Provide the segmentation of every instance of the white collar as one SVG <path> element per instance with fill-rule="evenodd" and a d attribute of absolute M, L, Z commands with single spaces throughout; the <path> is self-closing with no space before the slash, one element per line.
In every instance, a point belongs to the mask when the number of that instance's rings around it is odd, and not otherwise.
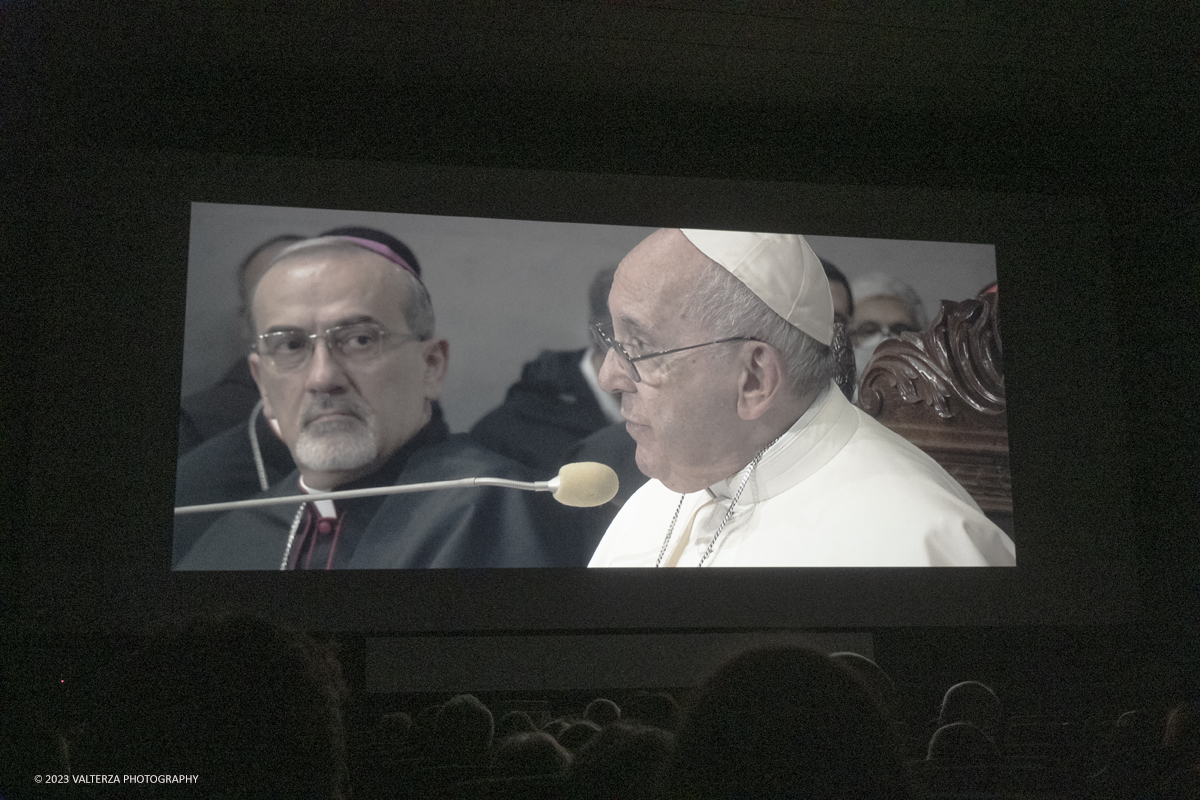
<path fill-rule="evenodd" d="M 857 415 L 838 387 L 831 381 L 801 416 L 767 451 L 759 462 L 739 502 L 739 506 L 750 505 L 770 498 L 791 488 L 821 468 L 840 451 L 857 429 Z M 744 468 L 727 479 L 710 486 L 705 492 L 712 498 L 730 499 L 744 476 Z"/>
<path fill-rule="evenodd" d="M 326 499 L 313 501 L 313 504 L 322 518 L 336 518 L 337 514 L 334 501 Z M 318 493 L 311 489 L 305 484 L 302 475 L 299 480 L 299 486 L 303 493 L 308 494 Z"/>
<path fill-rule="evenodd" d="M 585 349 L 579 367 L 601 410 L 610 423 L 618 423 L 623 421 L 620 401 L 615 398 L 600 387 L 597 374 L 591 358 L 594 349 L 590 347 Z"/>

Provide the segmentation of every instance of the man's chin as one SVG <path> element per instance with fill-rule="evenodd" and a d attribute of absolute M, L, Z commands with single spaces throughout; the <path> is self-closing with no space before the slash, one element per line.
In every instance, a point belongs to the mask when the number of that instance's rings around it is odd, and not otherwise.
<path fill-rule="evenodd" d="M 295 457 L 298 464 L 309 470 L 323 472 L 343 472 L 360 470 L 374 462 L 378 454 L 378 448 L 373 437 L 325 435 L 320 435 L 310 430 L 297 441 Z"/>

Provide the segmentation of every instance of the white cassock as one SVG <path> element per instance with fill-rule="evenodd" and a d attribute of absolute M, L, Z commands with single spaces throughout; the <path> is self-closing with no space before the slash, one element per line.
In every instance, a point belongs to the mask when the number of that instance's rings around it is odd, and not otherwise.
<path fill-rule="evenodd" d="M 1015 566 L 1015 546 L 1009 537 L 987 518 L 966 491 L 928 455 L 851 404 L 832 383 L 801 418 L 763 456 L 704 566 L 752 567 L 850 567 Z M 612 522 L 590 562 L 590 567 L 655 567 L 680 496 L 653 479 L 636 491 Z M 663 558 L 662 566 L 697 566 L 723 520 L 745 469 L 728 480 L 684 496 L 677 523 Z"/>

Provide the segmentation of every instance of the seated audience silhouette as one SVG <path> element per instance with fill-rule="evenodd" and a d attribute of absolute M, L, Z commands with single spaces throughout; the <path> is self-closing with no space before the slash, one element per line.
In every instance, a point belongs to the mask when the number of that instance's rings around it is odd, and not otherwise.
<path fill-rule="evenodd" d="M 452 698 L 440 707 L 433 719 L 428 738 L 429 762 L 436 765 L 471 765 L 486 764 L 489 758 L 494 734 L 494 721 L 490 710 L 473 695 L 463 694 Z"/>
<path fill-rule="evenodd" d="M 1120 715 L 1113 728 L 1108 761 L 1102 769 L 1087 778 L 1086 785 L 1088 795 L 1097 798 L 1132 798 L 1145 796 L 1152 786 L 1158 740 L 1155 723 L 1145 711 L 1129 711 Z"/>
<path fill-rule="evenodd" d="M 948 764 L 971 765 L 992 764 L 1000 761 L 1000 751 L 995 741 L 973 724 L 968 722 L 955 722 L 938 728 L 931 738 L 925 760 L 942 762 Z"/>
<path fill-rule="evenodd" d="M 114 672 L 113 683 L 104 688 L 75 768 L 76 773 L 199 775 L 201 783 L 144 788 L 171 797 L 235 798 L 239 797 L 328 799 L 346 797 L 345 738 L 341 710 L 344 689 L 337 661 L 308 636 L 258 619 L 241 616 L 191 623 L 181 633 L 159 637 Z"/>
<path fill-rule="evenodd" d="M 623 712 L 623 719 L 637 722 L 673 733 L 677 732 L 682 724 L 683 714 L 678 702 L 667 692 L 645 692 L 637 695 L 628 702 Z"/>
<path fill-rule="evenodd" d="M 542 732 L 524 732 L 511 735 L 498 742 L 492 757 L 492 771 L 494 775 L 548 775 L 565 773 L 572 761 L 571 754 L 549 734 Z"/>
<path fill-rule="evenodd" d="M 895 734 L 869 693 L 853 675 L 823 655 L 801 648 L 780 647 L 747 652 L 734 658 L 708 680 L 686 718 L 678 739 L 677 751 L 665 779 L 667 798 L 775 798 L 788 797 L 909 798 L 913 794 Z"/>
<path fill-rule="evenodd" d="M 952 686 L 945 694 L 941 705 L 937 724 L 939 728 L 957 722 L 968 722 L 972 724 L 994 741 L 1000 742 L 1003 730 L 1004 715 L 1000 701 L 990 688 L 976 681 L 965 681 Z"/>
<path fill-rule="evenodd" d="M 556 738 L 559 743 L 573 753 L 577 752 L 597 735 L 600 731 L 600 726 L 589 720 L 577 720 L 568 725 Z"/>
<path fill-rule="evenodd" d="M 883 710 L 889 721 L 893 723 L 900 721 L 899 697 L 894 682 L 876 662 L 860 654 L 848 651 L 835 653 L 829 656 L 834 662 L 847 669 L 860 680 Z"/>
<path fill-rule="evenodd" d="M 584 718 L 596 724 L 602 728 L 621 717 L 621 709 L 613 701 L 603 698 L 596 698 L 589 703 L 584 712 Z"/>
<path fill-rule="evenodd" d="M 502 716 L 495 726 L 495 739 L 499 740 L 515 734 L 536 732 L 538 729 L 526 712 L 519 710 L 513 710 Z"/>
<path fill-rule="evenodd" d="M 625 800 L 647 800 L 658 796 L 662 773 L 674 749 L 674 735 L 662 729 L 621 721 L 610 723 L 577 753 L 571 769 L 566 796 L 574 800 L 609 800 L 616 797 Z"/>
<path fill-rule="evenodd" d="M 1163 759 L 1160 782 L 1160 789 L 1167 798 L 1191 798 L 1200 797 L 1200 704 L 1187 702 L 1176 706 L 1168 714 L 1163 733 Z"/>

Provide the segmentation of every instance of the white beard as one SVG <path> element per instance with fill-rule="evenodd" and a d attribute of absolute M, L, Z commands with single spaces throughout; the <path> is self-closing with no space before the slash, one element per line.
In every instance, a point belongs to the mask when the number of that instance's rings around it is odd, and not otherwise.
<path fill-rule="evenodd" d="M 294 454 L 298 465 L 312 471 L 326 472 L 354 470 L 367 465 L 377 457 L 379 451 L 378 438 L 370 423 L 340 422 L 329 423 L 318 422 L 304 428 L 298 437 Z"/>

